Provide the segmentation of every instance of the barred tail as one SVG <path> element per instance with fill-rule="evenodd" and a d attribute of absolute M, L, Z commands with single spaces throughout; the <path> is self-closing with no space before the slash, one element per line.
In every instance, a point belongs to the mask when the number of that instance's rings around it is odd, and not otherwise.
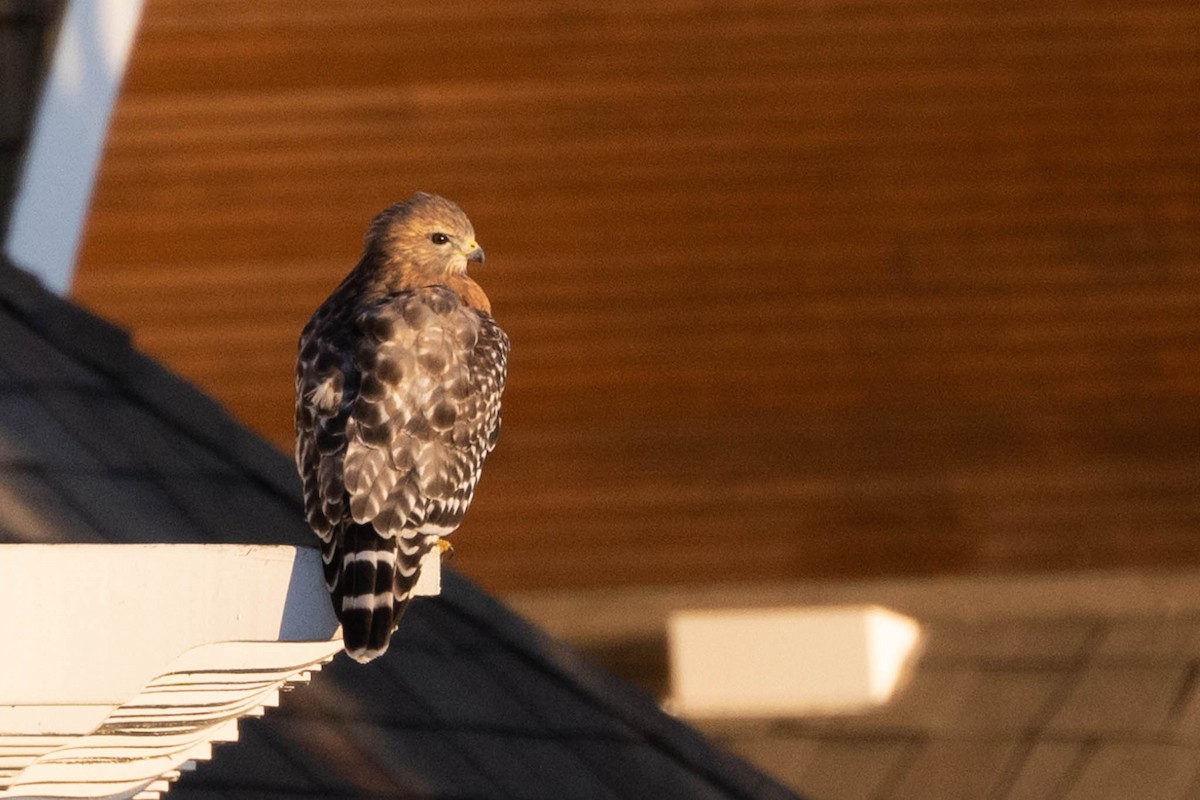
<path fill-rule="evenodd" d="M 398 619 L 394 599 L 393 587 L 396 570 L 396 540 L 379 536 L 370 525 L 348 524 L 342 535 L 341 567 L 333 595 L 334 607 L 343 626 L 344 647 L 351 657 L 362 663 L 372 660 L 385 652 Z"/>
<path fill-rule="evenodd" d="M 416 534 L 411 539 L 401 536 L 398 547 L 396 538 L 380 536 L 371 525 L 350 523 L 338 538 L 342 545 L 333 552 L 330 567 L 337 563 L 340 568 L 332 586 L 334 609 L 343 627 L 344 648 L 350 656 L 361 663 L 365 663 L 383 654 L 387 649 L 392 635 L 406 608 L 418 576 L 420 559 L 432 547 L 437 537 Z"/>

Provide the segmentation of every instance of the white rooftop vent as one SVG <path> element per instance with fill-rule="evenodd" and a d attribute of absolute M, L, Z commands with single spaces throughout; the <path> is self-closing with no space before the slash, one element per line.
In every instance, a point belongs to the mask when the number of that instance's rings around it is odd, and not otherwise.
<path fill-rule="evenodd" d="M 919 626 L 911 619 L 877 606 L 850 606 L 844 607 L 682 611 L 671 616 L 668 626 L 672 691 L 671 710 L 693 718 L 734 717 L 778 717 L 863 711 L 888 701 L 903 677 L 921 636 Z"/>

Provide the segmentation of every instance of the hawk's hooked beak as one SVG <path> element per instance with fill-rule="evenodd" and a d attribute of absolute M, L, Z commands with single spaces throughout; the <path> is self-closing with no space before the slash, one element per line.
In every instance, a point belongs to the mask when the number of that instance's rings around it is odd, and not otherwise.
<path fill-rule="evenodd" d="M 471 247 L 465 254 L 467 261 L 470 262 L 484 263 L 485 257 L 483 249 L 476 243 L 472 241 Z"/>

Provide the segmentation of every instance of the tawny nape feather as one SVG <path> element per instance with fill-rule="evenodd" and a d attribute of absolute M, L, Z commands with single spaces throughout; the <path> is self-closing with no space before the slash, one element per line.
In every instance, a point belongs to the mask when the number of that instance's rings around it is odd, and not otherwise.
<path fill-rule="evenodd" d="M 411 200 L 387 209 L 375 218 L 367 233 L 363 259 L 359 269 L 367 269 L 391 293 L 435 285 L 445 285 L 457 293 L 468 306 L 490 314 L 492 305 L 482 287 L 467 274 L 467 250 L 477 248 L 473 226 L 458 206 L 438 196 L 418 192 Z M 431 236 L 439 233 L 448 237 L 450 243 L 439 245 L 431 241 Z"/>

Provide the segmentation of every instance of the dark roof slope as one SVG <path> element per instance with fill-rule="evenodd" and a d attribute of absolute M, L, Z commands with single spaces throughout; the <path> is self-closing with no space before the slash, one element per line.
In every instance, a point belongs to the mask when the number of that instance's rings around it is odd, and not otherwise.
<path fill-rule="evenodd" d="M 241 427 L 214 402 L 137 351 L 124 332 L 44 290 L 35 278 L 6 263 L 0 265 L 0 468 L 9 497 L 0 516 L 0 536 L 9 541 L 159 541 L 194 542 L 238 540 L 310 545 L 310 535 L 297 513 L 298 489 L 284 457 Z"/>
<path fill-rule="evenodd" d="M 577 798 L 793 798 L 792 794 L 664 713 L 648 698 L 591 665 L 565 646 L 534 629 L 464 579 L 448 570 L 442 597 L 415 603 L 388 656 L 365 668 L 340 657 L 308 687 L 290 694 L 278 711 L 243 723 L 243 742 L 221 748 L 215 760 L 183 778 L 170 794 L 176 798 L 258 797 Z M 232 420 L 217 404 L 134 349 L 125 333 L 44 290 L 37 281 L 9 264 L 0 265 L 0 542 L 78 541 L 206 541 L 308 544 L 312 541 L 299 513 L 298 483 L 288 459 Z"/>

